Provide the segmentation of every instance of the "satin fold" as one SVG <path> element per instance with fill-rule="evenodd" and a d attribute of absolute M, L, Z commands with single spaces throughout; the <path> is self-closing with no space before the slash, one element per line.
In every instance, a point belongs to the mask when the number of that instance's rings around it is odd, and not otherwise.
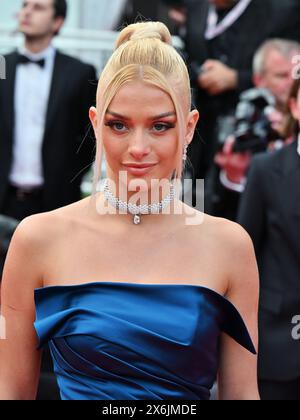
<path fill-rule="evenodd" d="M 237 310 L 227 299 L 210 289 L 201 286 L 170 284 L 147 284 L 108 282 L 101 282 L 67 286 L 52 286 L 35 290 L 36 318 L 34 324 L 39 340 L 38 349 L 49 343 L 62 400 L 208 400 L 218 371 L 219 348 L 220 333 L 224 332 L 252 353 L 256 353 L 245 323 Z"/>

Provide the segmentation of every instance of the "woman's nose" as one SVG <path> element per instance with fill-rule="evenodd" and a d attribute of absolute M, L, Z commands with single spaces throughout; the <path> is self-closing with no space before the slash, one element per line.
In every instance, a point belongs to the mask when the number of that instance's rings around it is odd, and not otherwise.
<path fill-rule="evenodd" d="M 143 156 L 148 155 L 150 151 L 150 147 L 149 142 L 146 135 L 141 131 L 143 130 L 136 130 L 133 134 L 131 140 L 130 138 L 129 147 L 129 153 L 137 159 L 140 160 Z"/>

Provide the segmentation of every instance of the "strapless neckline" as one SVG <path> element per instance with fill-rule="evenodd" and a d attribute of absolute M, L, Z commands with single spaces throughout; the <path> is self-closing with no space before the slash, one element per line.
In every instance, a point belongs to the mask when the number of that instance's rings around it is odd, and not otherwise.
<path fill-rule="evenodd" d="M 125 287 L 133 287 L 137 286 L 141 288 L 151 288 L 156 286 L 158 288 L 165 288 L 169 287 L 174 288 L 190 288 L 208 293 L 213 295 L 219 299 L 223 300 L 226 304 L 231 306 L 235 311 L 239 312 L 236 306 L 225 296 L 213 289 L 202 285 L 170 283 L 164 283 L 166 284 L 158 283 L 139 283 L 125 282 L 103 281 L 99 282 L 95 281 L 96 282 L 91 282 L 75 284 L 63 285 L 57 285 L 47 286 L 39 288 L 34 289 L 34 293 L 38 293 L 49 290 L 67 290 L 93 287 L 98 286 L 105 285 L 109 286 L 113 285 L 117 285 Z"/>
<path fill-rule="evenodd" d="M 218 369 L 221 332 L 225 333 L 250 352 L 257 354 L 246 326 L 239 312 L 230 301 L 219 293 L 205 286 L 192 284 L 156 283 L 138 283 L 111 281 L 95 282 L 67 285 L 46 286 L 35 290 L 36 318 L 34 325 L 38 339 L 37 348 L 41 348 L 48 342 L 52 356 L 62 399 L 116 400 L 141 399 L 164 399 L 205 400 L 209 399 L 210 390 L 215 382 Z"/>
<path fill-rule="evenodd" d="M 206 286 L 193 284 L 173 283 L 135 283 L 131 282 L 103 281 L 94 282 L 80 283 L 76 284 L 60 285 L 56 285 L 46 286 L 39 288 L 34 289 L 34 291 L 39 291 L 52 289 L 77 288 L 101 285 L 114 285 L 127 286 L 151 287 L 155 286 L 158 287 L 185 287 L 194 288 L 207 291 L 218 296 L 219 297 L 224 299 L 233 305 L 225 296 L 213 289 Z"/>

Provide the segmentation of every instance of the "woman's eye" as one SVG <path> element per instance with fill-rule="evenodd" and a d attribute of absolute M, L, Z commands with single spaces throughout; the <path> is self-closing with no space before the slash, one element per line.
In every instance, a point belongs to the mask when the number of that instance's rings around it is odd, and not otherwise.
<path fill-rule="evenodd" d="M 128 128 L 124 123 L 117 121 L 109 121 L 104 124 L 109 127 L 116 132 L 121 133 L 125 133 L 128 129 Z M 175 124 L 158 123 L 152 126 L 151 130 L 157 133 L 161 133 L 165 132 L 170 129 L 175 127 Z"/>
<path fill-rule="evenodd" d="M 127 129 L 125 125 L 123 123 L 119 122 L 114 122 L 110 121 L 112 122 L 107 122 L 105 125 L 109 127 L 118 132 L 122 132 L 127 131 L 123 129 Z"/>
<path fill-rule="evenodd" d="M 158 123 L 153 126 L 156 132 L 164 132 L 172 128 L 174 128 L 174 125 Z"/>

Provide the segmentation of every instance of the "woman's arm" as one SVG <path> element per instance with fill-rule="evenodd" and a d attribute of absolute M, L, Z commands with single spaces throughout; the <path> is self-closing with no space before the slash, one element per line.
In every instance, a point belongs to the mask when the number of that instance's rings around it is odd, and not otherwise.
<path fill-rule="evenodd" d="M 39 377 L 41 358 L 41 352 L 36 349 L 38 343 L 36 334 L 33 325 L 35 318 L 34 289 L 42 286 L 41 269 L 41 257 L 43 253 L 42 226 L 40 222 L 40 216 L 32 216 L 19 224 L 14 234 L 8 251 L 3 273 L 1 292 L 1 303 L 2 323 L 6 327 L 2 329 L 3 336 L 5 328 L 5 337 L 0 342 L 0 400 L 30 400 L 36 398 Z"/>
<path fill-rule="evenodd" d="M 227 297 L 239 311 L 248 329 L 256 350 L 258 346 L 258 331 L 257 322 L 259 287 L 259 274 L 253 244 L 250 237 L 242 227 L 237 224 L 229 222 L 226 224 L 224 238 L 227 248 L 227 269 L 229 286 L 228 289 Z M 221 344 L 221 355 L 219 375 L 219 399 L 224 400 L 260 400 L 257 382 L 257 357 L 252 354 L 237 343 L 227 335 L 223 334 Z"/>

